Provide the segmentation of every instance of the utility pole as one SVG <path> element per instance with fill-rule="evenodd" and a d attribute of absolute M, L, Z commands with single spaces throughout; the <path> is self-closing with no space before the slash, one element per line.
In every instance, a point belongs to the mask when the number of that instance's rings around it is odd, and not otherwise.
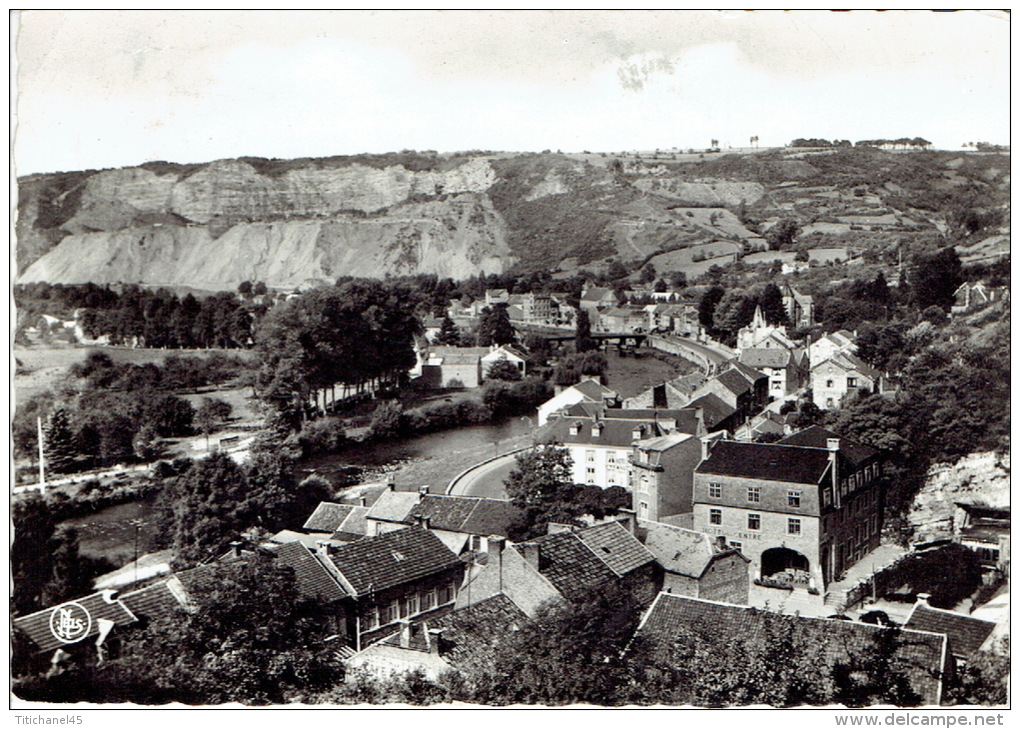
<path fill-rule="evenodd" d="M 41 417 L 37 417 L 38 450 L 39 462 L 39 486 L 41 492 L 45 485 L 44 446 L 43 431 L 41 421 Z"/>

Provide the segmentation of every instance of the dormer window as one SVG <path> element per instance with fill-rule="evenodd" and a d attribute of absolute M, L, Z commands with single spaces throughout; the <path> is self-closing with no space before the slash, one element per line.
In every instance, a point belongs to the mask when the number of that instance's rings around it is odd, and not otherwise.
<path fill-rule="evenodd" d="M 578 424 L 572 424 L 570 427 L 570 434 L 573 435 L 578 435 L 580 432 L 580 425 Z"/>
<path fill-rule="evenodd" d="M 597 423 L 592 426 L 591 431 L 591 435 L 595 438 L 600 437 L 603 428 L 602 424 Z"/>

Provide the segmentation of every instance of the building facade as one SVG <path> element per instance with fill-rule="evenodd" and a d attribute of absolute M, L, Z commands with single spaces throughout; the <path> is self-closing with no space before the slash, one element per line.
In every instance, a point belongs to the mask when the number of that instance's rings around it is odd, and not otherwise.
<path fill-rule="evenodd" d="M 752 560 L 755 579 L 766 586 L 791 587 L 822 592 L 853 564 L 879 545 L 883 505 L 880 454 L 873 449 L 841 439 L 821 428 L 810 429 L 773 444 L 720 441 L 695 471 L 693 505 L 695 530 L 722 537 Z"/>

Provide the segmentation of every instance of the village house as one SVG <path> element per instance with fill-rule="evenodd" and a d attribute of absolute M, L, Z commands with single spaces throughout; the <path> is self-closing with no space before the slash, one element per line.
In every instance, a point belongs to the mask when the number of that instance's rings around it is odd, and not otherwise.
<path fill-rule="evenodd" d="M 854 659 L 863 661 L 874 655 L 880 639 L 888 628 L 853 621 L 788 615 L 780 616 L 764 610 L 663 592 L 659 594 L 639 625 L 637 636 L 650 643 L 654 656 L 668 663 L 677 659 L 673 649 L 677 641 L 689 636 L 717 642 L 722 635 L 735 641 L 750 640 L 763 634 L 767 620 L 781 620 L 791 628 L 790 637 L 795 646 L 815 647 L 817 659 L 823 662 L 818 667 L 822 673 L 832 675 L 837 665 L 849 663 Z M 947 649 L 947 637 L 935 633 L 903 630 L 898 633 L 889 667 L 904 672 L 911 688 L 925 705 L 938 705 L 942 698 L 943 685 L 952 675 L 954 663 Z"/>
<path fill-rule="evenodd" d="M 830 410 L 842 407 L 847 398 L 862 393 L 882 393 L 882 376 L 878 371 L 853 354 L 838 352 L 826 359 L 811 367 L 810 379 L 814 404 L 822 409 Z"/>
<path fill-rule="evenodd" d="M 792 285 L 783 284 L 780 289 L 790 325 L 796 328 L 807 328 L 815 325 L 813 297 L 799 292 Z"/>
<path fill-rule="evenodd" d="M 879 545 L 884 499 L 880 483 L 882 466 L 879 452 L 815 426 L 771 444 L 718 441 L 694 473 L 693 529 L 715 536 L 723 536 L 752 560 L 756 583 L 762 586 L 806 590 L 819 595 L 847 569 Z"/>
<path fill-rule="evenodd" d="M 484 382 L 488 369 L 494 362 L 504 359 L 513 363 L 523 376 L 526 372 L 527 356 L 517 348 L 508 345 L 489 347 L 459 347 L 434 345 L 429 347 L 428 352 L 421 365 L 421 386 L 434 388 L 459 387 L 471 389 L 480 387 Z"/>
<path fill-rule="evenodd" d="M 694 392 L 707 381 L 707 376 L 697 371 L 653 386 L 633 397 L 624 400 L 623 407 L 628 408 L 660 408 L 665 409 L 685 407 L 692 401 Z"/>
<path fill-rule="evenodd" d="M 951 308 L 951 313 L 955 315 L 970 313 L 985 307 L 995 302 L 1009 299 L 1009 290 L 1005 287 L 995 287 L 989 286 L 983 281 L 976 282 L 964 282 L 954 293 L 954 302 Z"/>
<path fill-rule="evenodd" d="M 985 567 L 996 569 L 1008 575 L 1010 566 L 1011 512 L 1009 507 L 994 507 L 977 504 L 968 504 L 956 502 L 953 516 L 953 539 L 977 553 Z"/>
<path fill-rule="evenodd" d="M 735 411 L 733 415 L 727 417 L 727 425 L 731 428 L 741 424 L 761 411 L 769 401 L 768 376 L 733 359 L 726 366 L 724 370 L 707 381 L 694 392 L 694 398 L 688 406 L 704 407 L 707 425 L 709 411 L 715 404 L 699 402 L 699 398 L 712 394 Z"/>
<path fill-rule="evenodd" d="M 423 332 L 424 336 L 427 342 L 431 344 L 435 343 L 440 333 L 442 326 L 442 320 L 431 313 L 422 320 Z"/>
<path fill-rule="evenodd" d="M 713 538 L 706 534 L 659 522 L 639 519 L 637 534 L 639 540 L 653 555 L 664 571 L 663 592 L 739 604 L 747 604 L 750 580 L 749 567 L 750 560 L 720 537 Z"/>
<path fill-rule="evenodd" d="M 987 649 L 997 623 L 980 619 L 958 612 L 932 607 L 928 601 L 931 595 L 919 594 L 904 625 L 904 629 L 941 634 L 946 636 L 949 649 L 959 665 L 963 665 L 972 659 L 978 651 Z"/>
<path fill-rule="evenodd" d="M 501 593 L 506 595 L 530 617 L 534 617 L 539 607 L 550 601 L 576 601 L 590 595 L 601 587 L 613 582 L 623 585 L 645 604 L 650 603 L 662 585 L 662 572 L 653 555 L 634 536 L 635 523 L 632 518 L 626 527 L 616 520 L 580 529 L 559 531 L 518 544 L 510 544 L 497 537 L 490 539 L 486 556 L 472 565 L 457 601 L 458 610 Z"/>
<path fill-rule="evenodd" d="M 527 294 L 513 294 L 509 296 L 508 302 L 511 307 L 515 307 L 520 310 L 521 322 L 527 324 L 536 324 L 545 325 L 554 324 L 556 319 L 552 297 L 546 294 L 525 293 Z"/>
<path fill-rule="evenodd" d="M 428 493 L 428 487 L 423 487 L 419 492 L 419 497 L 401 521 L 406 525 L 416 524 L 433 532 L 453 551 L 459 555 L 471 552 L 485 552 L 488 538 L 493 536 L 506 537 L 508 527 L 519 515 L 519 510 L 511 501 L 476 497 Z"/>
<path fill-rule="evenodd" d="M 738 330 L 736 351 L 739 353 L 746 349 L 759 348 L 774 348 L 790 350 L 795 348 L 796 344 L 787 334 L 785 325 L 772 325 L 767 323 L 760 306 L 756 306 L 751 322 Z"/>
<path fill-rule="evenodd" d="M 493 670 L 505 641 L 526 624 L 528 616 L 505 595 L 501 593 L 420 624 L 403 620 L 398 632 L 371 645 L 347 660 L 348 671 L 355 674 L 363 670 L 381 679 L 414 671 L 420 672 L 426 679 L 435 681 L 442 675 L 452 671 Z"/>
<path fill-rule="evenodd" d="M 738 359 L 740 363 L 763 373 L 768 376 L 768 392 L 773 397 L 782 398 L 795 392 L 803 387 L 808 377 L 807 353 L 801 349 L 763 348 L 748 348 L 741 351 Z"/>
<path fill-rule="evenodd" d="M 691 434 L 674 431 L 664 435 L 636 440 L 631 447 L 629 490 L 632 494 L 632 507 L 639 518 L 654 521 L 664 517 L 688 513 L 692 510 L 693 472 L 701 460 L 703 448 L 701 439 Z"/>
<path fill-rule="evenodd" d="M 345 624 L 342 634 L 346 643 L 356 651 L 399 630 L 401 620 L 419 622 L 436 617 L 442 612 L 452 610 L 464 573 L 464 564 L 433 532 L 414 526 L 405 527 L 368 537 L 337 547 L 324 545 L 323 552 L 333 576 L 347 594 L 345 601 Z"/>
<path fill-rule="evenodd" d="M 493 306 L 499 304 L 506 304 L 510 303 L 510 293 L 505 289 L 487 289 L 485 292 L 485 306 Z"/>
<path fill-rule="evenodd" d="M 562 390 L 537 408 L 537 426 L 545 425 L 551 414 L 581 402 L 593 403 L 615 407 L 619 402 L 619 396 L 615 391 L 603 385 L 596 379 L 589 378 Z"/>
<path fill-rule="evenodd" d="M 812 367 L 830 358 L 836 354 L 856 354 L 857 348 L 855 335 L 845 329 L 830 333 L 826 333 L 810 344 L 808 348 L 809 361 Z"/>
<path fill-rule="evenodd" d="M 615 333 L 635 333 L 643 331 L 648 325 L 648 315 L 643 307 L 614 307 L 600 312 L 598 327 L 599 331 Z"/>

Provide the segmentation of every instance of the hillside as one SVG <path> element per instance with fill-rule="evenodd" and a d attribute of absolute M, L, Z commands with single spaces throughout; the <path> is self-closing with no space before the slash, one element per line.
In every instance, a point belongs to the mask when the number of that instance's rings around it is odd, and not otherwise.
<path fill-rule="evenodd" d="M 792 218 L 802 226 L 797 249 L 849 248 L 855 253 L 888 251 L 896 244 L 959 232 L 961 257 L 980 261 L 1009 253 L 1009 158 L 1001 154 L 845 150 L 777 150 L 752 154 L 685 155 L 643 159 L 594 155 L 464 153 L 452 155 L 413 152 L 297 160 L 235 159 L 188 165 L 153 162 L 132 168 L 39 175 L 20 178 L 17 235 L 19 282 L 128 282 L 214 289 L 232 287 L 244 280 L 262 280 L 275 287 L 296 286 L 306 279 L 422 273 L 461 278 L 481 271 L 602 269 L 613 258 L 636 265 L 651 260 L 658 270 L 685 270 L 690 278 L 764 248 L 763 233 L 780 218 Z"/>

